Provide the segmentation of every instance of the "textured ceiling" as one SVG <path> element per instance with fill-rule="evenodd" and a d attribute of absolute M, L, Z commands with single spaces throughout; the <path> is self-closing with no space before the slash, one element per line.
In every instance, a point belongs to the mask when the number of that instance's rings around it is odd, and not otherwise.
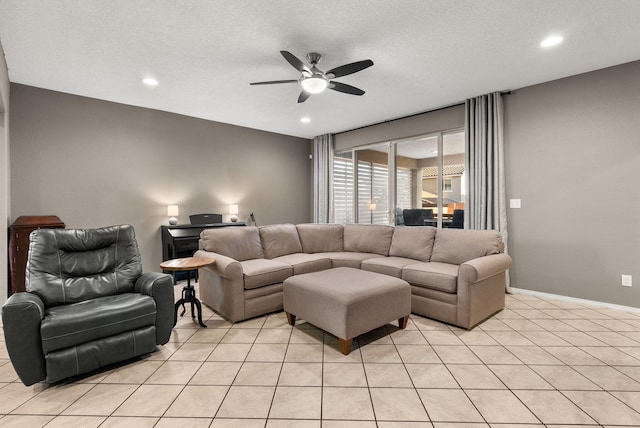
<path fill-rule="evenodd" d="M 159 0 L 0 0 L 0 36 L 12 82 L 307 138 L 329 132 L 339 132 L 456 103 L 470 97 L 494 91 L 513 89 L 640 59 L 640 0 L 403 0 L 300 1 L 284 0 L 223 1 L 205 0 L 175 1 Z M 280 56 L 279 50 L 288 50 L 302 59 L 311 50 L 323 54 L 319 67 L 324 70 L 359 60 L 373 59 L 375 66 L 337 80 L 362 88 L 367 93 L 360 97 L 327 90 L 298 105 L 299 85 L 248 86 L 250 81 L 296 79 L 299 73 Z M 540 40 L 551 34 L 563 35 L 564 43 L 549 50 L 539 47 Z M 161 83 L 151 90 L 140 82 L 144 77 L 153 76 Z M 312 119 L 307 125 L 299 121 L 304 115 Z"/>

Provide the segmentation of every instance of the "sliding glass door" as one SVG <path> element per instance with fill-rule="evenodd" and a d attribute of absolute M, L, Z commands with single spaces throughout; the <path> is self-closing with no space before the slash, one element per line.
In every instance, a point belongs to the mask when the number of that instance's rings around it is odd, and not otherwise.
<path fill-rule="evenodd" d="M 396 199 L 395 224 L 412 226 L 425 225 L 435 226 L 434 213 L 433 207 L 436 206 L 425 199 L 425 190 L 423 186 L 423 168 L 430 160 L 437 159 L 438 147 L 438 136 L 429 135 L 406 139 L 395 142 L 396 156 Z"/>
<path fill-rule="evenodd" d="M 452 131 L 425 135 L 361 147 L 334 154 L 333 192 L 334 222 L 341 223 L 423 225 L 442 227 L 463 227 L 459 220 L 463 217 L 466 187 L 464 157 L 464 131 Z"/>
<path fill-rule="evenodd" d="M 333 180 L 332 204 L 333 208 L 333 222 L 340 224 L 354 223 L 353 194 L 353 162 L 352 151 L 348 152 L 334 153 L 332 178 Z"/>
<path fill-rule="evenodd" d="M 356 177 L 357 189 L 357 223 L 362 224 L 389 224 L 389 144 L 383 144 L 354 150 L 354 157 L 357 163 Z"/>
<path fill-rule="evenodd" d="M 463 131 L 452 132 L 436 134 L 428 139 L 430 147 L 429 156 L 421 160 L 422 172 L 422 204 L 423 208 L 432 210 L 434 219 L 430 224 L 440 227 L 454 227 L 461 228 L 462 226 L 458 221 L 460 216 L 463 216 L 465 193 L 465 140 Z M 454 213 L 458 210 L 455 224 L 453 221 Z"/>

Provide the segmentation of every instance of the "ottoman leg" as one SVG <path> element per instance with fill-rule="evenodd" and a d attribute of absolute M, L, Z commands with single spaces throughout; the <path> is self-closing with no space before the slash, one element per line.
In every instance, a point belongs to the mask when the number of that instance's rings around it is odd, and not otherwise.
<path fill-rule="evenodd" d="M 403 317 L 398 320 L 399 328 L 401 329 L 405 329 L 407 325 L 409 317 L 409 315 L 408 315 L 404 317 Z"/>
<path fill-rule="evenodd" d="M 347 355 L 350 353 L 351 349 L 352 341 L 354 339 L 345 339 L 339 338 L 340 350 L 343 355 Z"/>
<path fill-rule="evenodd" d="M 296 325 L 295 324 L 296 316 L 287 312 L 285 312 L 287 317 L 288 324 L 292 326 Z"/>

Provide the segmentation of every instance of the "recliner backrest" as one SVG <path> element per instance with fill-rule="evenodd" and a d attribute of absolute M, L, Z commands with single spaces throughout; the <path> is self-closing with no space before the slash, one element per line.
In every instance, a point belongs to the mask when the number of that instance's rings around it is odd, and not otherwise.
<path fill-rule="evenodd" d="M 47 307 L 74 303 L 99 297 L 133 291 L 135 281 L 142 273 L 142 265 L 133 227 L 129 225 L 121 225 L 95 229 L 41 229 L 33 231 L 30 236 L 30 245 L 26 273 L 26 289 L 40 297 Z"/>

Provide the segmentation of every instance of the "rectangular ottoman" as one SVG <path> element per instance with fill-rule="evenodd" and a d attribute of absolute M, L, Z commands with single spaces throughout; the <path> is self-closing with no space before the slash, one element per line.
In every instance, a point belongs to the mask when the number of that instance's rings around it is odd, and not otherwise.
<path fill-rule="evenodd" d="M 411 309 L 411 288 L 407 282 L 398 278 L 367 271 L 346 267 L 340 267 L 317 272 L 292 276 L 286 279 L 283 286 L 284 309 L 290 325 L 294 325 L 297 316 L 339 338 L 341 352 L 346 356 L 350 352 L 353 338 L 379 327 L 391 321 L 398 320 L 400 329 L 405 329 Z"/>

